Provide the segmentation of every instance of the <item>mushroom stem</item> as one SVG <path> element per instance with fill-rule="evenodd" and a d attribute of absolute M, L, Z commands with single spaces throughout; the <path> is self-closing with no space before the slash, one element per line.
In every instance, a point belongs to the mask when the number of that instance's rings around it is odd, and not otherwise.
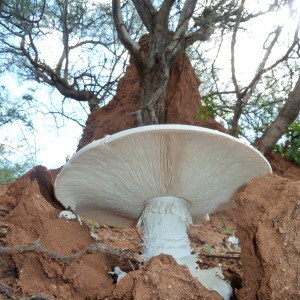
<path fill-rule="evenodd" d="M 143 242 L 143 252 L 142 257 L 145 262 L 152 257 L 162 253 L 172 255 L 178 263 L 187 266 L 191 274 L 195 277 L 207 288 L 215 291 L 221 295 L 224 300 L 229 300 L 232 294 L 232 289 L 228 282 L 223 280 L 224 276 L 219 268 L 215 268 L 206 270 L 202 270 L 197 267 L 197 254 L 191 254 L 192 250 L 190 244 L 187 232 L 187 227 L 192 223 L 192 219 L 188 210 L 189 203 L 180 198 L 169 196 L 167 197 L 159 197 L 150 199 L 146 201 L 144 210 L 139 219 L 137 226 L 139 228 L 143 228 L 144 233 Z"/>
<path fill-rule="evenodd" d="M 150 199 L 145 202 L 145 208 L 138 222 L 137 227 L 140 228 L 142 227 L 144 232 L 143 243 L 143 252 L 142 257 L 144 261 L 148 261 L 152 257 L 162 253 L 172 255 L 178 263 L 187 265 L 190 270 L 194 270 L 196 266 L 197 256 L 191 254 L 192 250 L 190 244 L 187 232 L 187 226 L 192 224 L 192 219 L 188 210 L 189 203 L 186 201 L 180 198 L 169 196 L 167 197 L 159 197 Z"/>

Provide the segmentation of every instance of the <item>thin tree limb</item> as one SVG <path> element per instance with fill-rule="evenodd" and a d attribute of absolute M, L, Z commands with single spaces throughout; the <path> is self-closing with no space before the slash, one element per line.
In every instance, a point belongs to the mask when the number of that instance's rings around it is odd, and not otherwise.
<path fill-rule="evenodd" d="M 115 25 L 119 38 L 122 43 L 130 53 L 138 62 L 142 62 L 142 59 L 140 51 L 141 50 L 139 44 L 133 40 L 130 36 L 123 19 L 122 16 L 120 4 L 120 0 L 112 0 L 112 5 L 113 17 Z"/>
<path fill-rule="evenodd" d="M 1 281 L 0 283 L 0 294 L 4 295 L 9 298 L 7 299 L 14 300 L 50 300 L 52 299 L 42 293 L 38 293 L 35 295 L 31 297 L 27 297 L 17 298 L 18 297 L 14 296 L 13 289 L 11 286 L 4 284 Z"/>
<path fill-rule="evenodd" d="M 175 32 L 174 39 L 178 39 L 184 35 L 187 30 L 188 26 L 188 24 L 191 18 L 196 6 L 197 0 L 186 0 L 186 2 L 185 2 L 179 18 L 179 19 Z"/>
<path fill-rule="evenodd" d="M 214 29 L 212 28 L 201 28 L 192 33 L 187 35 L 185 38 L 185 43 L 186 47 L 190 46 L 191 45 L 197 41 L 207 41 L 211 36 L 214 32 Z"/>
<path fill-rule="evenodd" d="M 155 17 L 157 12 L 152 4 L 149 0 L 134 0 L 132 1 L 143 23 L 146 27 L 149 33 L 152 34 L 153 32 L 153 26 L 155 23 Z M 168 18 L 167 15 L 166 18 Z"/>
<path fill-rule="evenodd" d="M 211 258 L 215 258 L 230 259 L 239 259 L 237 260 L 241 259 L 239 255 L 238 256 L 222 255 L 212 254 L 200 253 L 199 256 L 203 256 Z"/>
<path fill-rule="evenodd" d="M 243 93 L 242 98 L 243 96 L 243 105 L 246 105 L 251 97 L 256 88 L 258 83 L 260 80 L 265 68 L 265 66 L 274 46 L 276 43 L 282 31 L 282 26 L 278 26 L 275 31 L 274 33 L 274 37 L 271 42 L 269 46 L 267 48 L 265 54 L 256 71 L 256 75 L 248 86 Z"/>
<path fill-rule="evenodd" d="M 170 12 L 175 0 L 164 0 L 157 14 L 156 25 L 160 25 L 158 26 L 162 29 L 161 32 L 163 34 L 168 35 L 169 27 L 168 28 L 169 24 Z"/>
<path fill-rule="evenodd" d="M 56 68 L 56 73 L 60 74 L 61 72 L 63 62 L 65 59 L 64 79 L 67 80 L 68 78 L 69 53 L 70 50 L 69 45 L 69 37 L 68 18 L 68 0 L 65 0 L 63 3 L 62 21 L 63 25 L 63 30 L 62 28 L 63 34 L 63 51 Z"/>
<path fill-rule="evenodd" d="M 297 45 L 299 45 L 299 35 L 300 23 L 300 19 L 299 19 L 294 35 L 293 42 L 284 55 L 279 59 L 267 68 L 265 68 L 262 72 L 264 73 L 272 69 L 273 69 L 282 62 L 287 60 L 289 57 L 289 56 Z"/>
<path fill-rule="evenodd" d="M 231 42 L 231 73 L 232 79 L 237 97 L 238 101 L 240 100 L 240 89 L 238 85 L 236 74 L 235 63 L 235 49 L 237 33 L 241 20 L 244 7 L 245 0 L 242 0 L 237 13 L 237 18 L 234 26 L 233 31 Z"/>

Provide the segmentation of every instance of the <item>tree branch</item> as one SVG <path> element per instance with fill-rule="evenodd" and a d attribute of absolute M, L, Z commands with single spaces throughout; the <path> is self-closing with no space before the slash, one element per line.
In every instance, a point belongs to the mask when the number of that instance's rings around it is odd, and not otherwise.
<path fill-rule="evenodd" d="M 63 96 L 79 101 L 87 101 L 89 104 L 91 112 L 97 110 L 99 106 L 99 99 L 92 93 L 88 91 L 84 90 L 76 90 L 73 85 L 70 85 L 67 80 L 63 78 L 47 65 L 39 62 L 37 55 L 33 58 L 30 54 L 25 48 L 25 40 L 23 37 L 20 47 L 21 51 L 28 60 L 34 69 L 37 75 L 37 77 L 42 79 L 46 83 L 50 85 L 55 87 Z M 35 49 L 33 42 L 31 46 Z"/>
<path fill-rule="evenodd" d="M 240 255 L 239 254 L 241 253 L 235 253 L 238 254 L 234 256 L 231 254 L 227 255 L 223 255 L 213 254 L 200 253 L 199 256 L 203 256 L 211 258 L 215 258 L 230 259 L 237 259 L 237 260 L 241 259 Z"/>
<path fill-rule="evenodd" d="M 240 24 L 244 7 L 245 0 L 242 0 L 242 1 L 238 9 L 237 16 L 237 18 L 234 26 L 233 31 L 231 42 L 231 71 L 232 79 L 237 97 L 239 99 L 240 99 L 241 93 L 240 94 L 240 89 L 237 82 L 235 64 L 235 49 L 237 32 Z"/>
<path fill-rule="evenodd" d="M 56 68 L 56 73 L 61 75 L 61 71 L 63 62 L 65 59 L 65 65 L 64 74 L 63 76 L 66 81 L 68 78 L 69 53 L 70 50 L 69 45 L 69 37 L 68 18 L 68 0 L 65 0 L 63 3 L 62 19 L 63 27 L 63 51 Z"/>
<path fill-rule="evenodd" d="M 254 146 L 266 155 L 270 153 L 276 143 L 280 138 L 288 129 L 289 125 L 294 121 L 295 121 L 299 114 L 300 110 L 300 75 L 298 80 L 293 90 L 289 95 L 285 102 L 285 103 L 277 116 L 272 124 L 268 127 L 260 138 L 255 141 Z"/>
<path fill-rule="evenodd" d="M 196 6 L 197 0 L 186 0 L 181 13 L 179 19 L 175 32 L 174 39 L 178 39 L 187 32 L 188 24 L 191 18 Z"/>
<path fill-rule="evenodd" d="M 266 63 L 271 53 L 273 48 L 279 37 L 282 31 L 282 26 L 278 26 L 275 31 L 274 33 L 275 33 L 274 37 L 270 44 L 267 48 L 266 50 L 267 50 L 264 56 L 257 69 L 256 74 L 254 78 L 248 87 L 244 92 L 243 99 L 244 104 L 248 104 L 247 103 L 252 95 L 264 71 Z"/>
<path fill-rule="evenodd" d="M 300 19 L 299 19 L 294 35 L 293 42 L 284 55 L 270 66 L 262 71 L 262 73 L 264 73 L 274 68 L 279 64 L 282 62 L 287 60 L 294 49 L 299 43 L 299 35 L 300 23 Z"/>
<path fill-rule="evenodd" d="M 190 46 L 197 41 L 207 41 L 211 36 L 214 32 L 214 29 L 212 28 L 201 28 L 196 31 L 186 36 L 185 41 L 186 47 Z"/>
<path fill-rule="evenodd" d="M 134 0 L 132 1 L 142 21 L 146 27 L 149 33 L 152 34 L 153 32 L 153 26 L 155 23 L 155 17 L 157 13 L 151 2 L 148 0 Z M 166 18 L 168 18 L 167 15 Z"/>
<path fill-rule="evenodd" d="M 31 297 L 27 297 L 17 298 L 14 294 L 13 288 L 11 286 L 3 284 L 4 283 L 0 282 L 0 294 L 4 295 L 9 298 L 7 299 L 14 300 L 50 300 L 52 299 L 42 293 L 38 293 Z"/>
<path fill-rule="evenodd" d="M 162 33 L 163 32 L 166 34 L 168 34 L 169 28 L 168 29 L 169 22 L 170 12 L 175 0 L 164 0 L 158 12 L 157 17 L 156 24 L 161 24 L 159 25 L 162 29 Z"/>
<path fill-rule="evenodd" d="M 119 38 L 122 43 L 126 48 L 132 56 L 134 58 L 138 61 L 136 62 L 142 62 L 142 56 L 141 58 L 140 48 L 139 44 L 134 41 L 130 36 L 123 19 L 122 16 L 120 4 L 120 0 L 112 0 L 112 5 L 113 17 L 115 25 L 118 35 Z"/>

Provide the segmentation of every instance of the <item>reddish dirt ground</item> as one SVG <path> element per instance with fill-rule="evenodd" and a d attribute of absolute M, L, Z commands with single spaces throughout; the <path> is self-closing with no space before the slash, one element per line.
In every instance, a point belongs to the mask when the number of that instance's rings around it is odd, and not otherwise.
<path fill-rule="evenodd" d="M 17 299 L 37 295 L 36 299 L 163 299 L 222 299 L 219 295 L 206 289 L 192 277 L 185 266 L 180 266 L 169 255 L 161 255 L 151 259 L 142 269 L 139 257 L 141 237 L 134 228 L 113 228 L 87 220 L 81 225 L 77 220 L 67 220 L 58 216 L 63 207 L 55 200 L 53 185 L 59 170 L 48 170 L 42 166 L 38 166 L 8 186 L 0 186 L 0 269 L 0 299 Z M 300 279 L 300 240 L 299 236 L 300 220 L 300 168 L 274 154 L 269 160 L 276 175 L 269 175 L 252 180 L 235 195 L 236 208 L 229 211 L 224 211 L 210 216 L 210 221 L 188 228 L 193 250 L 198 254 L 200 268 L 221 267 L 224 274 L 235 290 L 233 298 L 241 300 L 300 299 L 299 287 Z M 134 66 L 130 64 L 124 77 L 120 81 L 117 94 L 109 104 L 95 113 L 91 114 L 79 145 L 79 148 L 94 140 L 121 130 L 136 126 L 132 112 L 136 111 L 139 91 L 138 76 Z M 196 116 L 201 100 L 198 90 L 199 82 L 186 56 L 183 55 L 172 67 L 168 96 L 167 122 L 196 125 L 225 131 L 223 127 L 212 119 L 201 121 Z M 116 265 L 129 274 L 116 284 L 115 280 L 108 274 Z M 227 239 L 234 234 L 239 238 L 239 246 L 232 245 Z M 96 243 L 101 246 L 101 251 L 89 248 Z M 91 230 L 97 240 L 90 237 Z"/>
<path fill-rule="evenodd" d="M 220 299 L 219 295 L 208 291 L 193 279 L 185 267 L 177 265 L 173 259 L 165 255 L 160 256 L 148 262 L 145 267 L 139 270 L 140 236 L 134 228 L 114 228 L 88 221 L 82 225 L 76 220 L 68 220 L 57 217 L 62 209 L 53 196 L 53 183 L 58 170 L 50 171 L 39 165 L 9 186 L 2 186 L 0 200 L 0 220 L 1 244 L 6 247 L 31 245 L 40 239 L 39 249 L 45 249 L 49 252 L 70 256 L 83 250 L 95 243 L 101 243 L 111 249 L 123 249 L 130 253 L 132 259 L 111 252 L 90 254 L 66 261 L 62 261 L 45 253 L 37 253 L 31 252 L 19 254 L 1 255 L 0 266 L 0 292 L 20 297 L 30 297 L 39 293 L 48 299 L 143 299 Z M 299 214 L 300 182 L 274 175 L 269 175 L 264 177 L 255 179 L 236 195 L 237 209 L 217 213 L 210 216 L 210 221 L 189 228 L 189 235 L 194 251 L 199 253 L 200 265 L 203 269 L 221 265 L 226 277 L 236 289 L 238 299 L 299 299 L 299 237 L 300 218 Z M 116 265 L 131 275 L 116 284 L 108 273 Z M 227 241 L 234 232 L 240 240 L 240 247 L 236 247 Z M 97 242 L 89 236 L 91 228 L 98 238 Z"/>

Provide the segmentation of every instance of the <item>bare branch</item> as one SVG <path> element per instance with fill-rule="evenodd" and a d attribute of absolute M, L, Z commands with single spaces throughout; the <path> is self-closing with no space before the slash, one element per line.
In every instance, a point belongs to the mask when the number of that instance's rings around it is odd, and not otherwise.
<path fill-rule="evenodd" d="M 169 22 L 170 12 L 175 0 L 164 0 L 164 1 L 161 6 L 161 7 L 158 12 L 156 20 L 156 26 L 158 25 L 162 30 L 161 29 L 161 33 L 167 35 L 169 32 Z"/>
<path fill-rule="evenodd" d="M 111 50 L 108 47 L 116 43 L 116 41 L 115 40 L 108 43 L 105 43 L 101 41 L 97 40 L 84 40 L 82 41 L 81 41 L 72 46 L 69 46 L 69 49 L 72 50 L 76 48 L 78 48 L 82 46 L 90 44 L 97 45 L 101 45 L 107 48 L 107 50 Z"/>
<path fill-rule="evenodd" d="M 142 21 L 146 27 L 149 33 L 152 33 L 153 31 L 153 27 L 155 23 L 155 17 L 157 12 L 156 11 L 152 4 L 149 0 L 134 0 L 132 1 Z"/>
<path fill-rule="evenodd" d="M 236 22 L 234 26 L 233 31 L 231 43 L 231 71 L 232 79 L 236 93 L 238 99 L 240 99 L 240 89 L 237 82 L 235 64 L 235 49 L 237 32 L 240 24 L 244 7 L 245 0 L 242 0 L 240 5 L 238 9 Z"/>
<path fill-rule="evenodd" d="M 189 22 L 191 18 L 195 8 L 197 1 L 198 0 L 186 0 L 181 13 L 179 19 L 175 33 L 173 39 L 173 41 L 176 41 L 180 39 L 181 38 L 183 38 L 188 28 Z"/>
<path fill-rule="evenodd" d="M 80 121 L 76 120 L 78 119 L 73 118 L 68 115 L 67 116 L 64 112 L 54 111 L 50 111 L 50 110 L 46 113 L 44 114 L 48 114 L 55 115 L 55 114 L 63 116 L 65 118 L 70 120 L 74 122 L 78 125 L 83 128 L 85 128 L 85 125 L 80 123 Z M 56 127 L 58 127 L 57 125 Z"/>
<path fill-rule="evenodd" d="M 294 35 L 293 42 L 284 55 L 270 66 L 262 71 L 264 73 L 274 68 L 282 62 L 287 60 L 294 49 L 298 44 L 299 46 L 299 35 L 300 23 L 300 19 L 299 19 Z"/>
<path fill-rule="evenodd" d="M 241 254 L 237 252 L 236 255 L 228 254 L 230 255 L 224 255 L 212 254 L 200 253 L 199 256 L 203 256 L 211 258 L 215 258 L 230 259 L 237 259 L 237 260 L 241 259 L 240 255 Z"/>
<path fill-rule="evenodd" d="M 31 297 L 27 297 L 17 298 L 14 294 L 13 288 L 11 286 L 4 284 L 1 281 L 0 283 L 0 295 L 4 295 L 9 298 L 7 299 L 16 300 L 51 300 L 51 298 L 47 296 L 42 293 L 38 293 Z M 2 297 L 1 298 L 2 300 Z"/>
<path fill-rule="evenodd" d="M 201 28 L 196 31 L 186 36 L 185 41 L 185 43 L 186 47 L 191 45 L 197 41 L 207 41 L 211 36 L 214 32 L 214 29 L 212 28 Z"/>
<path fill-rule="evenodd" d="M 233 33 L 231 41 L 231 72 L 232 80 L 234 87 L 237 99 L 234 111 L 234 115 L 232 120 L 231 133 L 233 136 L 237 136 L 238 132 L 238 124 L 240 117 L 242 113 L 243 106 L 243 102 L 241 92 L 238 83 L 236 75 L 235 62 L 235 49 L 237 32 L 240 24 L 244 7 L 245 0 L 242 0 L 240 5 L 238 9 L 236 22 L 234 26 Z"/>
<path fill-rule="evenodd" d="M 265 66 L 274 46 L 278 39 L 282 31 L 282 26 L 278 26 L 275 31 L 274 33 L 274 37 L 270 44 L 267 48 L 266 50 L 267 50 L 264 56 L 257 69 L 255 77 L 253 79 L 244 92 L 242 96 L 243 98 L 243 105 L 246 105 L 255 90 L 258 83 L 259 82 L 264 71 Z"/>
<path fill-rule="evenodd" d="M 69 55 L 69 50 L 70 52 L 69 45 L 69 37 L 68 18 L 68 0 L 65 0 L 63 3 L 62 21 L 63 25 L 63 51 L 56 68 L 56 73 L 60 74 L 61 72 L 63 62 L 65 59 L 64 79 L 66 80 L 68 79 L 68 75 Z"/>
<path fill-rule="evenodd" d="M 234 61 L 232 61 L 232 76 L 237 96 L 237 100 L 234 112 L 234 116 L 232 121 L 231 130 L 232 135 L 237 136 L 238 123 L 242 113 L 243 109 L 247 104 L 252 96 L 263 74 L 273 69 L 280 63 L 288 59 L 289 56 L 299 42 L 299 38 L 298 35 L 299 33 L 300 19 L 295 30 L 294 38 L 293 42 L 285 54 L 273 64 L 267 68 L 264 68 L 280 35 L 282 31 L 282 26 L 277 26 L 274 32 L 270 34 L 265 42 L 266 43 L 270 36 L 274 34 L 273 38 L 266 50 L 265 54 L 257 69 L 254 77 L 242 93 L 237 84 L 235 76 Z M 231 50 L 234 51 L 234 48 Z M 234 56 L 231 57 L 234 59 Z"/>
<path fill-rule="evenodd" d="M 164 0 L 164 2 L 163 2 L 159 11 L 159 14 L 164 14 L 168 16 L 167 18 L 164 18 L 168 21 L 169 21 L 169 15 L 172 7 L 175 2 L 175 0 Z"/>
<path fill-rule="evenodd" d="M 122 43 L 130 53 L 138 62 L 142 62 L 142 59 L 140 51 L 140 47 L 130 36 L 123 19 L 122 16 L 120 4 L 120 0 L 112 0 L 112 4 L 113 16 L 114 21 L 119 38 Z"/>
<path fill-rule="evenodd" d="M 99 100 L 93 93 L 83 90 L 76 90 L 73 85 L 69 84 L 67 80 L 59 76 L 54 70 L 44 63 L 39 62 L 37 55 L 33 58 L 30 54 L 25 48 L 25 40 L 23 39 L 21 43 L 20 48 L 24 55 L 28 60 L 34 69 L 38 77 L 48 84 L 57 88 L 57 89 L 63 96 L 79 101 L 88 101 L 91 111 L 96 111 L 99 107 Z M 32 48 L 35 45 L 32 43 Z"/>

